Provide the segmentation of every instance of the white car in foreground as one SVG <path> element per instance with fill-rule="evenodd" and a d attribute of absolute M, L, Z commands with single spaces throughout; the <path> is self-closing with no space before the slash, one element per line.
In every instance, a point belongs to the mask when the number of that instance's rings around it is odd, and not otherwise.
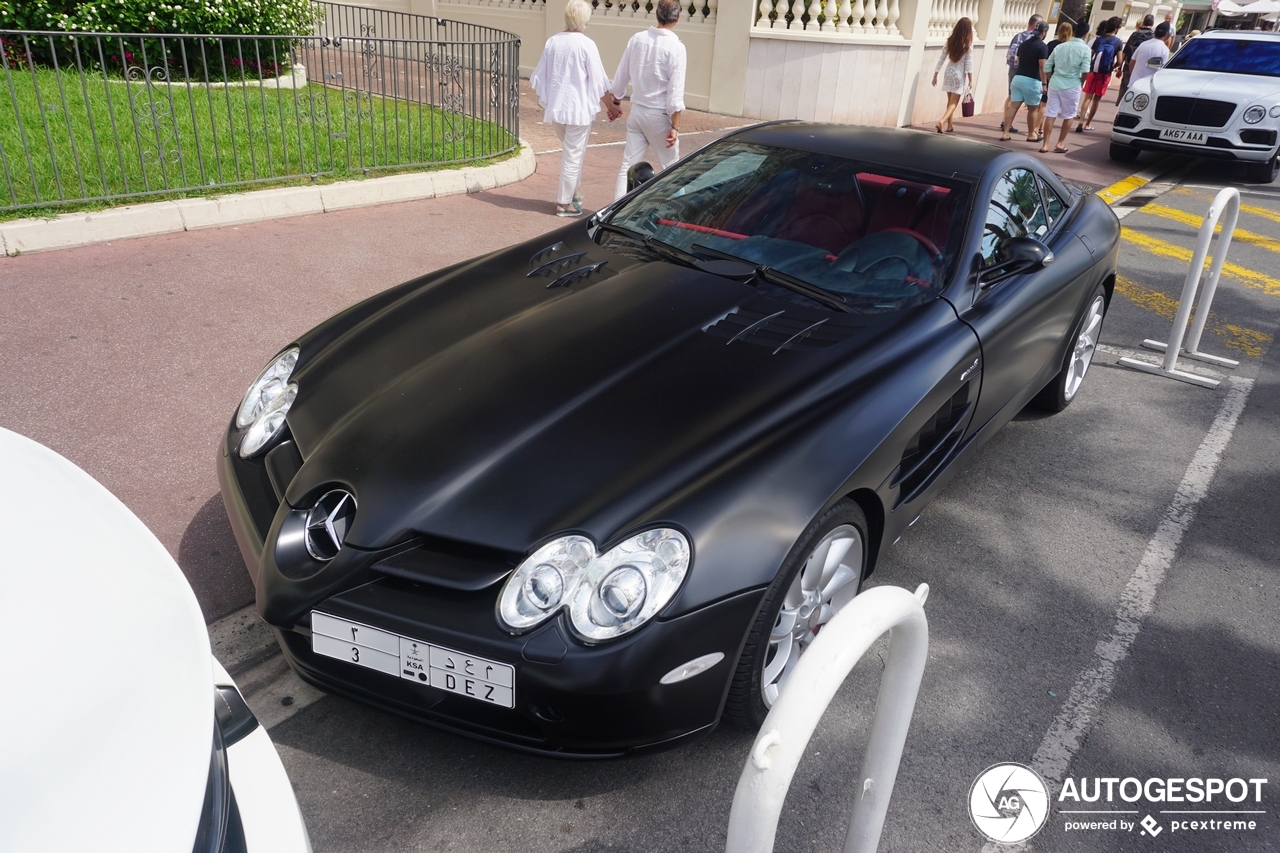
<path fill-rule="evenodd" d="M 1247 31 L 1210 31 L 1187 41 L 1154 75 L 1135 82 L 1124 95 L 1113 125 L 1109 157 L 1114 160 L 1132 162 L 1142 150 L 1170 151 L 1208 158 L 1244 162 L 1249 180 L 1269 184 L 1280 174 L 1280 160 L 1277 156 L 1280 127 L 1280 33 Z"/>
<path fill-rule="evenodd" d="M 5 699 L 0 705 L 0 851 L 154 853 L 304 853 L 311 846 L 292 788 L 271 740 L 246 706 L 233 681 L 212 656 L 206 625 L 192 590 L 172 557 L 135 515 L 93 478 L 51 450 L 0 428 L 0 532 L 7 552 L 0 574 L 0 645 L 5 651 L 0 667 Z"/>

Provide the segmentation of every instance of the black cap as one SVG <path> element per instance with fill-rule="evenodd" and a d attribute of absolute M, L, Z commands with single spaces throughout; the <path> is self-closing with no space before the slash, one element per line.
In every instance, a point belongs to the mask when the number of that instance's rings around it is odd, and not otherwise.
<path fill-rule="evenodd" d="M 1154 36 L 1157 39 L 1162 39 L 1166 38 L 1170 35 L 1172 30 L 1171 25 L 1167 22 L 1162 22 L 1157 26 L 1155 27 Z"/>
<path fill-rule="evenodd" d="M 1041 34 L 1047 33 L 1050 27 L 1048 23 L 1042 20 L 1036 24 L 1035 31 L 1036 34 Z"/>

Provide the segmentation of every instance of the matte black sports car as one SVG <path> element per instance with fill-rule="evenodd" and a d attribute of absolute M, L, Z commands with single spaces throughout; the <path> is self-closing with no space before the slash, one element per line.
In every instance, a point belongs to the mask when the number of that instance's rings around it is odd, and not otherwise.
<path fill-rule="evenodd" d="M 223 498 L 257 591 L 257 604 L 295 670 L 311 684 L 467 735 L 541 753 L 580 757 L 615 755 L 708 731 L 723 717 L 757 726 L 810 639 L 856 592 L 878 559 L 966 458 L 1028 402 L 1060 410 L 1079 393 L 1115 282 L 1118 220 L 1100 200 L 1066 186 L 1034 159 L 996 147 L 901 130 L 781 123 L 745 129 L 702 149 L 593 217 L 526 243 L 424 276 L 359 303 L 309 332 L 275 358 L 247 393 L 226 434 L 219 462 Z"/>

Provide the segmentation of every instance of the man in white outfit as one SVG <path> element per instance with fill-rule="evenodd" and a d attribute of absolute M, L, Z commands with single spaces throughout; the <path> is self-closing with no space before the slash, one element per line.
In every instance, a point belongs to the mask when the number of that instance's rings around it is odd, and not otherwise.
<path fill-rule="evenodd" d="M 611 121 L 621 115 L 620 101 L 629 83 L 632 88 L 630 113 L 627 120 L 627 134 L 622 164 L 615 187 L 615 199 L 626 193 L 627 170 L 644 157 L 647 148 L 653 146 L 660 168 L 666 168 L 679 158 L 678 127 L 684 104 L 683 98 L 687 61 L 685 47 L 673 31 L 682 11 L 681 0 L 659 0 L 655 9 L 657 25 L 635 35 L 629 41 L 612 82 L 613 109 L 609 112 Z"/>

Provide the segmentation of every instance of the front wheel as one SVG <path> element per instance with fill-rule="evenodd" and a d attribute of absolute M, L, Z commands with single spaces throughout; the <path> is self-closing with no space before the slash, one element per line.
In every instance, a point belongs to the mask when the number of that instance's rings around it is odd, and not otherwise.
<path fill-rule="evenodd" d="M 798 540 L 765 597 L 738 664 L 725 709 L 725 718 L 754 730 L 760 727 L 799 659 L 823 626 L 860 591 L 867 560 L 867 526 L 864 514 L 855 502 L 845 498 L 815 520 Z"/>
<path fill-rule="evenodd" d="M 1141 150 L 1122 143 L 1110 142 L 1109 156 L 1112 161 L 1129 163 L 1137 160 Z"/>
<path fill-rule="evenodd" d="M 1066 408 L 1077 395 L 1094 356 L 1106 310 L 1106 297 L 1102 286 L 1098 285 L 1095 289 L 1084 315 L 1075 330 L 1074 336 L 1065 356 L 1061 371 L 1037 396 L 1034 401 L 1037 406 L 1051 412 L 1059 412 Z"/>
<path fill-rule="evenodd" d="M 1275 181 L 1280 172 L 1280 154 L 1264 162 L 1250 163 L 1246 166 L 1246 177 L 1251 183 L 1269 184 Z"/>

